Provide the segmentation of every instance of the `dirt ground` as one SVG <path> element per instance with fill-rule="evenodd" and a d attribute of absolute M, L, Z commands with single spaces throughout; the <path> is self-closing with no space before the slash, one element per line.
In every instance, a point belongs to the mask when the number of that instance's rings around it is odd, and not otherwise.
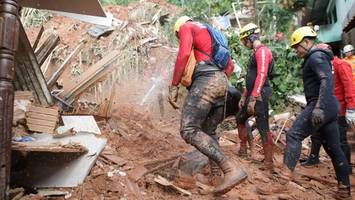
<path fill-rule="evenodd" d="M 126 200 L 136 199 L 153 200 L 168 199 L 173 200 L 198 199 L 202 200 L 219 199 L 228 200 L 241 199 L 245 200 L 264 199 L 310 199 L 314 200 L 333 199 L 332 194 L 336 187 L 334 172 L 329 158 L 322 152 L 321 163 L 314 168 L 305 168 L 297 165 L 296 171 L 305 174 L 309 174 L 326 179 L 329 183 L 312 179 L 307 179 L 303 182 L 299 182 L 288 185 L 289 191 L 283 191 L 278 194 L 262 195 L 256 191 L 256 187 L 271 184 L 280 184 L 280 180 L 266 175 L 262 168 L 262 149 L 260 145 L 256 147 L 258 153 L 252 158 L 241 158 L 235 154 L 238 148 L 237 132 L 230 129 L 235 126 L 233 119 L 228 121 L 228 128 L 221 128 L 219 133 L 223 136 L 220 141 L 224 151 L 240 166 L 246 169 L 248 176 L 247 180 L 222 197 L 215 197 L 209 194 L 205 195 L 202 189 L 196 185 L 196 180 L 202 181 L 209 177 L 205 170 L 192 177 L 176 176 L 174 180 L 175 184 L 191 192 L 191 196 L 185 196 L 170 187 L 165 187 L 153 181 L 159 172 L 149 173 L 135 182 L 128 178 L 138 174 L 139 168 L 150 163 L 174 157 L 194 150 L 194 148 L 184 142 L 179 133 L 179 124 L 180 116 L 179 111 L 173 110 L 166 101 L 167 89 L 170 80 L 176 53 L 170 42 L 166 40 L 161 40 L 162 46 L 155 48 L 150 48 L 146 55 L 144 69 L 138 74 L 130 72 L 126 76 L 131 77 L 117 83 L 115 90 L 115 100 L 111 110 L 111 118 L 96 118 L 104 137 L 108 139 L 108 143 L 98 160 L 83 184 L 75 188 L 62 188 L 70 193 L 68 199 L 79 200 Z M 93 45 L 97 45 L 103 53 L 96 54 L 87 50 L 90 62 L 81 63 L 79 71 L 84 71 L 93 63 L 101 58 L 107 52 L 114 48 L 113 40 L 118 36 L 118 29 L 110 35 L 99 40 L 90 37 L 86 32 L 91 26 L 74 20 L 59 16 L 55 16 L 44 24 L 46 30 L 45 35 L 52 31 L 56 32 L 61 38 L 59 48 L 65 49 L 57 54 L 57 60 L 53 59 L 45 76 L 47 77 L 53 72 L 55 68 L 78 43 L 82 39 L 87 40 L 86 46 L 92 50 Z M 104 9 L 111 12 L 119 20 L 129 20 L 130 14 L 140 3 L 136 3 L 125 6 L 108 6 Z M 78 58 L 73 61 L 72 67 L 67 69 L 62 76 L 63 87 L 66 88 L 70 81 L 77 78 L 73 72 L 78 62 Z M 177 8 L 163 0 L 150 0 L 174 14 L 179 12 Z M 283 153 L 282 149 L 276 148 L 275 159 L 276 171 L 280 170 Z M 30 41 L 34 41 L 39 30 L 38 26 L 26 28 Z M 118 157 L 122 163 L 114 163 L 101 155 L 110 155 Z M 90 93 L 82 95 L 88 99 L 92 100 Z M 308 154 L 307 148 L 303 148 L 303 156 Z M 42 199 L 39 197 L 28 197 L 22 199 Z M 351 175 L 352 184 L 354 182 L 355 176 Z M 179 103 L 181 106 L 183 98 L 179 98 Z M 147 95 L 151 87 L 153 92 Z M 146 102 L 142 100 L 148 95 Z M 65 199 L 61 197 L 52 199 Z M 182 96 L 187 93 L 183 92 Z"/>

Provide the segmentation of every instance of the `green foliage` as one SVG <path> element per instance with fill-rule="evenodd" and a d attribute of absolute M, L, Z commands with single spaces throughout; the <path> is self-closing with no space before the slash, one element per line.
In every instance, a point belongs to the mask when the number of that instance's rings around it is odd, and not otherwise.
<path fill-rule="evenodd" d="M 168 0 L 168 2 L 172 3 L 181 7 L 185 9 L 183 14 L 190 16 L 197 20 L 200 20 L 205 21 L 211 16 L 223 15 L 231 11 L 232 11 L 232 0 L 207 0 L 203 1 L 195 0 Z"/>
<path fill-rule="evenodd" d="M 45 22 L 49 20 L 52 16 L 50 12 L 36 9 L 30 8 L 23 8 L 21 11 L 21 21 L 25 27 L 34 26 L 39 26 L 43 24 Z"/>
<path fill-rule="evenodd" d="M 111 5 L 109 4 L 114 5 L 127 5 L 132 2 L 136 2 L 138 0 L 100 0 L 100 2 L 104 5 Z"/>

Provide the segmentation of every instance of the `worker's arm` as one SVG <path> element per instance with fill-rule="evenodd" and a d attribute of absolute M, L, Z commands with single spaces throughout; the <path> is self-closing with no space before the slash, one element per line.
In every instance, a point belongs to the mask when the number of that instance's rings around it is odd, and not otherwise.
<path fill-rule="evenodd" d="M 315 56 L 311 61 L 310 65 L 313 71 L 316 75 L 320 83 L 320 87 L 318 96 L 318 100 L 316 106 L 318 108 L 325 109 L 325 105 L 327 105 L 328 97 L 332 95 L 330 93 L 334 92 L 329 88 L 333 87 L 332 83 L 333 79 L 332 72 L 332 68 L 328 57 L 325 53 L 321 52 L 316 52 L 311 56 Z"/>
<path fill-rule="evenodd" d="M 266 80 L 267 80 L 268 72 L 269 65 L 271 61 L 271 54 L 270 50 L 266 47 L 261 47 L 255 52 L 257 67 L 257 75 L 255 80 L 253 89 L 251 95 L 254 97 L 259 97 L 261 93 L 261 91 Z"/>
<path fill-rule="evenodd" d="M 193 41 L 193 36 L 191 28 L 187 27 L 189 26 L 181 26 L 178 34 L 179 38 L 179 50 L 177 58 L 175 64 L 174 72 L 173 76 L 172 83 L 173 86 L 177 86 L 180 82 L 183 74 L 190 55 L 192 49 Z"/>
<path fill-rule="evenodd" d="M 234 66 L 233 62 L 231 58 L 229 58 L 229 60 L 225 69 L 225 71 L 224 69 L 226 76 L 227 74 L 228 80 L 232 75 L 234 70 Z"/>
<path fill-rule="evenodd" d="M 344 90 L 344 95 L 347 109 L 355 109 L 355 87 L 353 83 L 352 70 L 350 65 L 346 62 L 341 62 L 341 65 L 337 68 L 338 72 L 339 78 L 343 86 Z"/>

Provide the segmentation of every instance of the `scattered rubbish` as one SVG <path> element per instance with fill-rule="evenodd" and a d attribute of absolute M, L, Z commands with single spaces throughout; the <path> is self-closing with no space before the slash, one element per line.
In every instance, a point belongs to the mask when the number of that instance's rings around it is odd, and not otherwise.
<path fill-rule="evenodd" d="M 36 140 L 32 137 L 30 136 L 22 136 L 20 137 L 13 137 L 12 141 L 13 140 L 15 142 L 28 142 Z"/>
<path fill-rule="evenodd" d="M 40 189 L 36 191 L 39 193 L 36 193 L 40 196 L 45 197 L 58 197 L 62 196 L 69 197 L 67 196 L 71 193 L 64 191 L 57 190 L 45 189 Z"/>
<path fill-rule="evenodd" d="M 78 132 L 76 131 L 75 131 L 73 127 L 72 127 L 61 126 L 57 128 L 54 135 L 53 134 L 53 138 L 59 138 L 68 136 L 72 136 L 76 134 Z"/>
<path fill-rule="evenodd" d="M 115 169 L 114 170 L 107 172 L 107 176 L 109 177 L 113 177 L 115 175 L 123 176 L 127 176 L 126 172 L 120 171 L 122 170 Z"/>
<path fill-rule="evenodd" d="M 62 119 L 65 127 L 69 127 L 73 128 L 73 131 L 77 132 L 81 132 L 97 134 L 100 135 L 101 133 L 101 132 L 93 116 L 62 116 Z"/>
<path fill-rule="evenodd" d="M 98 38 L 107 36 L 113 32 L 114 28 L 112 27 L 100 25 L 95 25 L 93 26 L 88 30 L 88 34 L 93 37 L 98 39 Z"/>
<path fill-rule="evenodd" d="M 118 157 L 119 156 L 113 155 L 101 154 L 102 157 L 108 161 L 109 161 L 119 166 L 122 166 L 126 164 L 128 162 L 122 158 Z"/>
<path fill-rule="evenodd" d="M 170 187 L 174 189 L 182 194 L 187 196 L 191 196 L 192 194 L 191 192 L 181 188 L 175 185 L 171 182 L 165 178 L 159 175 L 153 180 L 157 183 L 161 185 Z"/>

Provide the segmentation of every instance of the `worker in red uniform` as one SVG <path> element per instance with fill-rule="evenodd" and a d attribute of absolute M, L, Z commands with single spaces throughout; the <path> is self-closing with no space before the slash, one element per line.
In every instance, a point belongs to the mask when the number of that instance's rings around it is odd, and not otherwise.
<path fill-rule="evenodd" d="M 179 84 L 181 80 L 192 50 L 197 63 L 193 72 L 192 83 L 188 88 L 189 92 L 185 100 L 182 110 L 180 133 L 182 137 L 187 143 L 192 145 L 206 156 L 222 170 L 224 177 L 220 184 L 216 186 L 213 192 L 216 196 L 227 192 L 247 177 L 247 173 L 223 153 L 219 145 L 218 138 L 215 131 L 219 123 L 223 120 L 224 114 L 224 104 L 228 85 L 226 77 L 232 74 L 234 66 L 232 60 L 230 59 L 224 71 L 219 68 L 212 62 L 210 56 L 212 53 L 212 39 L 205 25 L 194 21 L 189 17 L 183 16 L 176 21 L 174 29 L 176 35 L 179 40 L 179 50 L 175 65 L 172 82 L 169 91 L 168 101 L 175 106 L 178 96 Z"/>
<path fill-rule="evenodd" d="M 355 88 L 352 82 L 352 70 L 350 65 L 346 61 L 342 60 L 335 56 L 332 61 L 333 66 L 334 88 L 334 93 L 340 105 L 340 111 L 338 115 L 338 125 L 340 136 L 340 144 L 342 149 L 349 164 L 349 169 L 350 173 L 352 172 L 351 161 L 351 153 L 350 146 L 347 140 L 347 136 L 348 124 L 346 118 L 346 114 L 350 111 L 355 111 Z M 321 145 L 321 138 L 316 134 L 312 134 L 312 145 L 311 152 L 308 158 L 300 163 L 304 166 L 311 166 L 319 163 L 319 153 Z M 326 44 L 320 44 L 316 47 L 331 51 L 331 47 Z"/>
<path fill-rule="evenodd" d="M 247 131 L 245 123 L 249 117 L 254 115 L 256 118 L 256 125 L 262 139 L 264 154 L 264 163 L 267 170 L 273 173 L 273 147 L 274 145 L 271 132 L 270 132 L 268 119 L 269 117 L 268 110 L 268 103 L 272 93 L 272 90 L 269 84 L 269 69 L 272 69 L 273 61 L 273 57 L 269 48 L 265 45 L 261 43 L 259 34 L 260 30 L 255 24 L 251 23 L 241 29 L 240 34 L 240 39 L 246 47 L 253 50 L 247 69 L 246 86 L 242 97 L 239 103 L 240 111 L 237 115 L 237 121 L 238 135 L 240 139 L 240 144 L 239 155 L 246 156 L 247 154 Z"/>

